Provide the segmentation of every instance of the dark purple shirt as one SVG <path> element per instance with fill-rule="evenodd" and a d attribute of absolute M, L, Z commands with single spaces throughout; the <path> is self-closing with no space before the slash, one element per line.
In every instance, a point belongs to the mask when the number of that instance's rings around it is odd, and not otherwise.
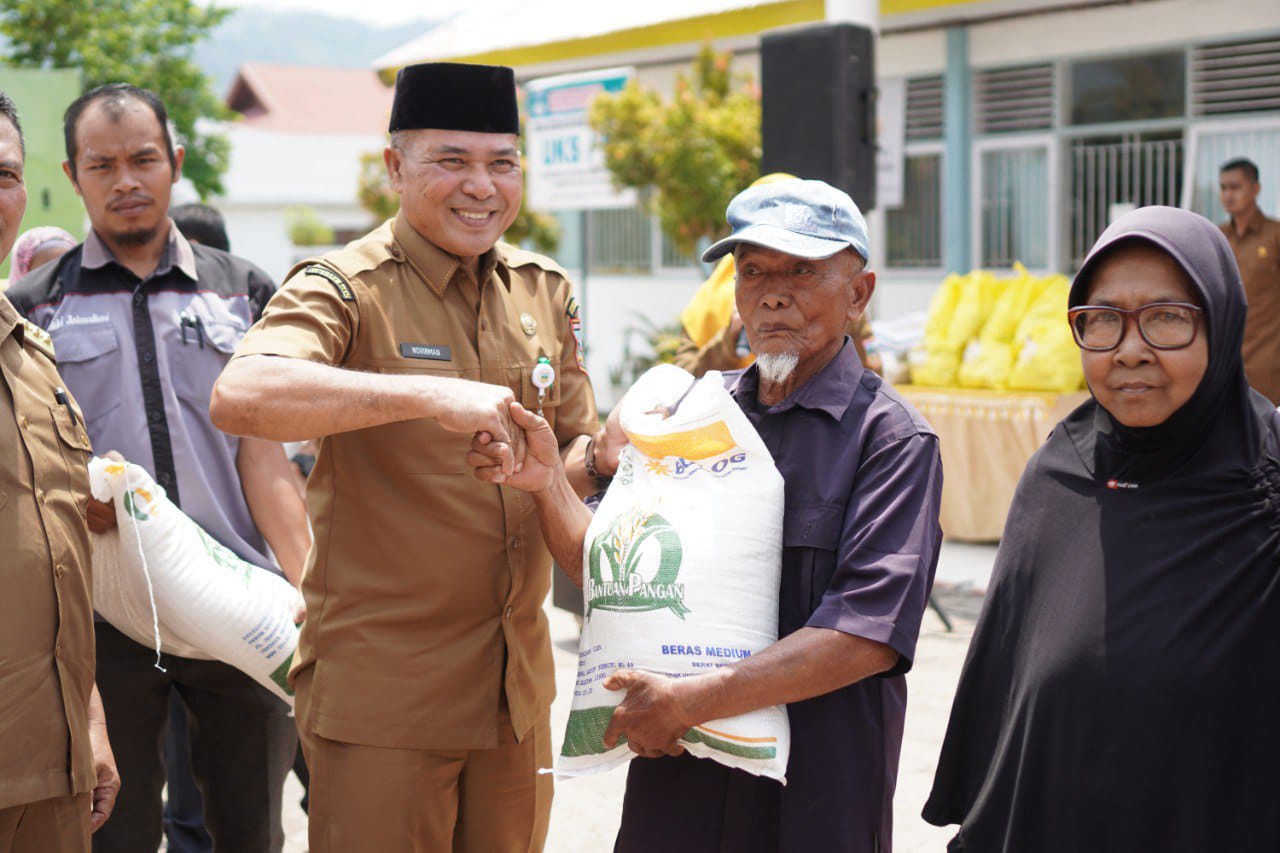
<path fill-rule="evenodd" d="M 758 369 L 726 375 L 730 390 L 767 445 L 786 483 L 779 611 L 779 637 L 806 626 L 832 629 L 888 645 L 902 656 L 892 671 L 788 707 L 792 739 L 786 786 L 695 757 L 636 759 L 631 764 L 617 849 L 621 853 L 653 850 L 740 853 L 878 853 L 892 850 L 892 806 L 906 703 L 905 673 L 909 670 L 942 539 L 938 520 L 942 473 L 937 438 L 923 417 L 859 361 L 849 341 L 831 363 L 781 403 L 768 408 L 757 403 Z"/>

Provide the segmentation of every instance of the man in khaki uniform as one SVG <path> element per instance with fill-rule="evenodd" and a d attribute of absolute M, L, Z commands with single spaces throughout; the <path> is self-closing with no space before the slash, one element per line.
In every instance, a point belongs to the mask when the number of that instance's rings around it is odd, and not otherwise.
<path fill-rule="evenodd" d="M 1280 406 L 1280 221 L 1266 217 L 1256 203 L 1260 188 L 1258 168 L 1251 160 L 1241 158 L 1226 162 L 1220 169 L 1220 200 L 1231 221 L 1219 225 L 1235 253 L 1249 304 L 1242 350 L 1246 373 L 1251 385 Z"/>
<path fill-rule="evenodd" d="M 464 459 L 477 433 L 506 445 L 504 471 L 514 470 L 519 433 L 510 422 L 510 403 L 517 400 L 552 423 L 572 479 L 582 495 L 598 489 L 592 479 L 617 458 L 598 422 L 592 391 L 576 351 L 577 310 L 564 271 L 547 259 L 497 242 L 519 211 L 522 189 L 514 81 L 511 69 L 442 63 L 406 67 L 398 77 L 385 162 L 402 207 L 397 217 L 346 248 L 295 268 L 214 387 L 214 422 L 227 431 L 289 441 L 321 436 L 306 499 L 316 538 L 302 584 L 308 610 L 293 671 L 300 736 L 311 772 L 310 844 L 313 851 L 540 851 L 550 815 L 551 778 L 537 772 L 551 764 L 548 710 L 554 691 L 552 653 L 542 604 L 550 584 L 550 561 L 529 496 L 473 478 Z"/>
<path fill-rule="evenodd" d="M 87 465 L 91 450 L 81 415 L 57 374 L 51 340 L 41 329 L 21 319 L 9 300 L 0 294 L 0 548 L 5 556 L 0 563 L 0 853 L 58 853 L 90 850 L 89 836 L 108 819 L 120 784 L 108 739 L 102 703 L 95 685 L 90 550 L 85 511 L 90 494 Z M 9 255 L 26 206 L 23 141 L 13 101 L 0 91 L 0 261 Z"/>

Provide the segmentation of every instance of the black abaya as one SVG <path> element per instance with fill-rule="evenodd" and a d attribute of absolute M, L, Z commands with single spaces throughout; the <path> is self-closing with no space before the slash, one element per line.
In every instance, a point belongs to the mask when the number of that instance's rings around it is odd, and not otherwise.
<path fill-rule="evenodd" d="M 1280 467 L 1276 410 L 1245 383 L 1239 350 L 1245 312 L 1243 288 L 1229 247 L 1215 226 L 1191 213 L 1169 208 L 1144 208 L 1119 219 L 1096 244 L 1072 288 L 1072 304 L 1082 304 L 1098 258 L 1119 241 L 1146 240 L 1166 250 L 1187 271 L 1203 300 L 1210 352 L 1207 373 L 1190 401 L 1158 428 L 1128 430 L 1091 399 L 1061 423 L 1029 463 L 1014 498 L 987 599 L 963 670 L 925 819 L 936 824 L 961 823 L 952 853 L 1244 853 L 1280 851 Z"/>

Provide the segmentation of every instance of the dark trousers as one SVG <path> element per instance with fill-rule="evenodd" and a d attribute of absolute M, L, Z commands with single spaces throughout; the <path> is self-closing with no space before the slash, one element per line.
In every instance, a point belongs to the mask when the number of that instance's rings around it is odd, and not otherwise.
<path fill-rule="evenodd" d="M 186 706 L 177 690 L 170 693 L 169 729 L 165 740 L 166 796 L 163 817 L 164 834 L 167 840 L 169 853 L 211 853 L 214 845 L 204 825 L 202 796 L 195 782 L 191 766 L 191 752 Z"/>
<path fill-rule="evenodd" d="M 178 691 L 188 710 L 192 773 L 204 798 L 204 822 L 218 853 L 279 853 L 284 841 L 281 819 L 282 788 L 296 751 L 296 728 L 286 705 L 243 673 L 224 663 L 163 656 L 164 673 L 155 668 L 155 651 L 134 642 L 104 622 L 96 624 L 97 678 L 122 787 L 111 818 L 93 837 L 94 853 L 139 853 L 156 850 L 160 844 L 165 771 L 162 748 L 170 710 L 170 693 Z"/>

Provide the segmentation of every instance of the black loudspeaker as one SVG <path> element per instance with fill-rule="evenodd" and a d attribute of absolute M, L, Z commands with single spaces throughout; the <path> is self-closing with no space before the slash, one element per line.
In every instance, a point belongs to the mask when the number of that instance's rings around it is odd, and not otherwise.
<path fill-rule="evenodd" d="M 864 212 L 874 208 L 876 200 L 876 136 L 874 64 L 874 35 L 869 28 L 840 23 L 783 30 L 763 35 L 761 51 L 762 73 L 762 173 L 787 172 L 805 178 L 821 179 L 847 192 Z"/>

